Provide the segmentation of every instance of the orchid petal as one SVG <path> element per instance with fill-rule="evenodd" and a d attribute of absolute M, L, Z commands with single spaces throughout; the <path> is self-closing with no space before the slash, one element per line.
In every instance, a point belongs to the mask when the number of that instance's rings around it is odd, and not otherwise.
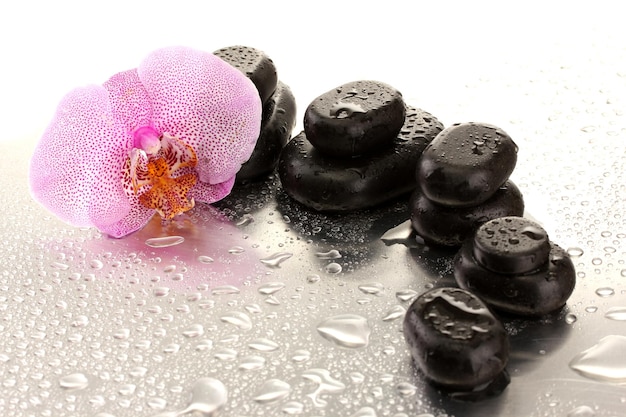
<path fill-rule="evenodd" d="M 194 148 L 198 157 L 197 170 L 201 183 L 218 184 L 230 181 L 253 151 L 260 129 L 262 104 L 257 90 L 251 81 L 238 70 L 212 54 L 183 47 L 172 47 L 155 51 L 142 62 L 138 69 L 138 74 L 152 101 L 155 129 L 179 138 Z"/>
<path fill-rule="evenodd" d="M 235 182 L 235 176 L 234 176 L 224 182 L 216 184 L 211 184 L 199 181 L 191 191 L 191 195 L 195 200 L 210 204 L 220 200 L 227 196 L 231 191 Z"/>
<path fill-rule="evenodd" d="M 152 106 L 148 94 L 138 76 L 136 68 L 116 74 L 104 83 L 103 86 L 109 93 L 109 97 L 112 109 L 113 117 L 120 123 L 125 126 L 127 133 L 131 134 L 141 126 L 152 126 Z"/>
<path fill-rule="evenodd" d="M 30 169 L 30 187 L 34 198 L 64 221 L 77 226 L 101 226 L 118 222 L 130 213 L 131 207 L 121 183 L 121 169 L 127 157 L 131 138 L 114 118 L 107 90 L 100 86 L 88 86 L 73 90 L 60 103 L 53 119 L 37 145 L 31 160 Z"/>

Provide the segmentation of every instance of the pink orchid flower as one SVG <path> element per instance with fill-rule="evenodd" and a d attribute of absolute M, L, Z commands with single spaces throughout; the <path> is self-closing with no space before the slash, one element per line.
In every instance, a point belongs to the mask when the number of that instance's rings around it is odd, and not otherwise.
<path fill-rule="evenodd" d="M 262 104 L 257 90 L 251 81 L 238 70 L 212 54 L 183 47 L 172 47 L 154 51 L 137 68 L 116 74 L 102 85 L 92 85 L 72 90 L 61 102 L 52 121 L 36 146 L 30 165 L 30 186 L 33 197 L 62 220 L 78 227 L 94 227 L 114 237 L 124 236 L 143 227 L 157 211 L 164 219 L 169 219 L 194 207 L 195 201 L 210 203 L 220 200 L 231 192 L 237 171 L 251 155 L 260 131 Z"/>

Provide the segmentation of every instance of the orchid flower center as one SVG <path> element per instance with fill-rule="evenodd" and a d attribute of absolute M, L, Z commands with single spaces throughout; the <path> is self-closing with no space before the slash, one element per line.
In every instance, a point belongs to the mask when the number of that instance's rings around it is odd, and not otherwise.
<path fill-rule="evenodd" d="M 193 186 L 197 183 L 198 177 L 194 168 L 197 164 L 197 157 L 193 148 L 180 140 L 167 134 L 159 135 L 152 127 L 141 127 L 134 132 L 134 143 L 124 173 L 124 181 L 131 187 L 127 187 L 144 207 L 156 210 L 165 219 L 170 219 L 177 215 L 187 211 L 194 207 L 195 203 L 188 195 Z"/>

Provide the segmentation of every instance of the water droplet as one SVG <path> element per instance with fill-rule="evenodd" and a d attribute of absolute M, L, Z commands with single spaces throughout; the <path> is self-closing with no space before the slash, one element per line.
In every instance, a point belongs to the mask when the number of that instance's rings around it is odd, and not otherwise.
<path fill-rule="evenodd" d="M 281 282 L 270 282 L 260 286 L 258 289 L 259 293 L 266 295 L 270 295 L 275 293 L 283 289 L 286 285 L 285 283 Z"/>
<path fill-rule="evenodd" d="M 261 387 L 254 398 L 255 401 L 259 403 L 266 404 L 276 402 L 282 399 L 288 395 L 292 387 L 287 383 L 281 380 L 277 379 L 270 379 L 265 382 Z"/>
<path fill-rule="evenodd" d="M 598 308 L 597 306 L 589 306 L 585 308 L 585 311 L 589 313 L 593 313 L 597 312 Z"/>
<path fill-rule="evenodd" d="M 348 102 L 341 102 L 341 101 L 332 105 L 330 109 L 330 117 L 341 119 L 344 118 L 348 118 L 355 113 L 363 113 L 367 112 L 359 104 Z"/>
<path fill-rule="evenodd" d="M 266 258 L 260 259 L 263 264 L 269 267 L 277 268 L 282 263 L 293 256 L 293 253 L 283 252 L 278 252 Z"/>
<path fill-rule="evenodd" d="M 104 265 L 103 262 L 97 259 L 93 259 L 95 260 L 90 261 L 89 265 L 91 269 L 97 270 L 102 269 Z"/>
<path fill-rule="evenodd" d="M 310 360 L 312 354 L 308 351 L 303 349 L 299 349 L 294 352 L 291 358 L 293 362 L 304 362 Z"/>
<path fill-rule="evenodd" d="M 167 403 L 168 402 L 164 399 L 159 397 L 152 397 L 147 399 L 147 406 L 154 410 L 162 410 L 166 407 Z"/>
<path fill-rule="evenodd" d="M 122 329 L 120 329 L 115 332 L 114 331 L 113 337 L 116 339 L 124 340 L 128 338 L 130 335 L 130 330 L 126 328 Z"/>
<path fill-rule="evenodd" d="M 605 317 L 612 320 L 621 321 L 626 321 L 626 307 L 622 307 L 618 306 L 616 307 L 612 307 L 608 309 L 605 315 Z"/>
<path fill-rule="evenodd" d="M 572 257 L 578 257 L 582 256 L 584 252 L 582 248 L 576 247 L 568 247 L 566 251 L 569 256 Z"/>
<path fill-rule="evenodd" d="M 341 272 L 342 271 L 342 267 L 338 263 L 334 263 L 334 262 L 329 264 L 325 267 L 325 271 L 330 274 L 337 274 Z"/>
<path fill-rule="evenodd" d="M 321 336 L 341 347 L 354 348 L 366 347 L 369 342 L 369 338 L 371 331 L 366 319 L 361 316 L 353 314 L 342 314 L 326 319 L 318 325 L 317 330 Z"/>
<path fill-rule="evenodd" d="M 151 238 L 146 240 L 145 243 L 148 246 L 155 248 L 164 248 L 178 245 L 184 242 L 185 239 L 181 236 L 167 236 L 165 237 Z"/>
<path fill-rule="evenodd" d="M 200 263 L 205 264 L 209 264 L 214 262 L 214 259 L 210 257 L 205 255 L 201 255 L 200 257 L 199 255 L 197 259 Z"/>
<path fill-rule="evenodd" d="M 245 252 L 245 249 L 240 246 L 234 246 L 228 250 L 228 253 L 237 255 L 242 253 Z"/>
<path fill-rule="evenodd" d="M 301 414 L 304 410 L 304 406 L 305 405 L 300 402 L 295 401 L 292 401 L 288 402 L 283 405 L 282 412 L 288 415 L 294 415 Z"/>
<path fill-rule="evenodd" d="M 350 416 L 351 417 L 377 417 L 376 411 L 373 408 L 369 407 L 363 407 L 360 409 L 355 413 Z"/>
<path fill-rule="evenodd" d="M 153 291 L 154 296 L 159 297 L 167 296 L 169 293 L 170 292 L 170 288 L 166 287 L 155 287 Z"/>
<path fill-rule="evenodd" d="M 228 348 L 221 348 L 214 353 L 214 357 L 220 360 L 225 361 L 232 361 L 236 359 L 238 354 L 236 350 Z"/>
<path fill-rule="evenodd" d="M 390 321 L 398 319 L 404 317 L 405 313 L 406 313 L 406 309 L 402 306 L 397 305 L 393 307 L 386 313 L 382 319 L 384 321 Z"/>
<path fill-rule="evenodd" d="M 192 387 L 191 398 L 189 405 L 183 409 L 178 411 L 162 413 L 154 417 L 179 417 L 187 415 L 192 415 L 200 417 L 212 417 L 217 416 L 218 412 L 223 408 L 227 401 L 228 397 L 228 393 L 226 388 L 222 382 L 216 379 L 206 377 L 195 381 Z"/>
<path fill-rule="evenodd" d="M 603 297 L 608 297 L 614 295 L 615 293 L 614 289 L 609 287 L 604 287 L 596 289 L 595 293 L 599 296 L 605 298 Z"/>
<path fill-rule="evenodd" d="M 384 233 L 381 239 L 384 243 L 388 246 L 399 243 L 411 248 L 418 246 L 415 237 L 415 233 L 411 224 L 411 220 L 407 220 Z"/>
<path fill-rule="evenodd" d="M 136 385 L 132 384 L 124 384 L 119 387 L 118 392 L 120 395 L 127 396 L 132 395 L 134 394 L 136 389 Z"/>
<path fill-rule="evenodd" d="M 362 292 L 366 294 L 381 295 L 384 289 L 384 285 L 376 282 L 377 283 L 371 283 L 365 284 L 358 286 L 358 289 Z"/>
<path fill-rule="evenodd" d="M 404 289 L 396 292 L 396 298 L 404 302 L 414 299 L 419 294 L 415 291 L 410 289 Z"/>
<path fill-rule="evenodd" d="M 188 338 L 192 338 L 200 336 L 204 334 L 204 329 L 203 325 L 199 324 L 193 324 L 189 326 L 189 327 L 182 331 L 183 336 L 187 337 Z"/>
<path fill-rule="evenodd" d="M 582 406 L 577 407 L 569 412 L 568 411 L 567 417 L 594 417 L 596 414 L 594 410 L 591 407 L 584 405 Z"/>
<path fill-rule="evenodd" d="M 328 402 L 319 397 L 323 394 L 336 394 L 342 392 L 346 386 L 341 382 L 331 377 L 330 372 L 324 369 L 309 369 L 302 374 L 302 377 L 318 385 L 316 389 L 312 393 L 307 395 L 313 402 L 316 407 L 325 407 Z"/>
<path fill-rule="evenodd" d="M 311 274 L 307 276 L 306 279 L 308 283 L 316 283 L 320 281 L 321 277 L 317 274 Z"/>
<path fill-rule="evenodd" d="M 568 313 L 565 317 L 565 322 L 568 324 L 572 324 L 576 322 L 577 321 L 577 317 L 576 315 L 572 313 Z"/>
<path fill-rule="evenodd" d="M 60 378 L 59 383 L 60 387 L 67 390 L 79 390 L 87 388 L 89 381 L 85 375 L 81 373 L 74 373 Z"/>
<path fill-rule="evenodd" d="M 264 338 L 260 338 L 252 341 L 248 344 L 249 348 L 255 350 L 265 352 L 270 352 L 275 351 L 279 349 L 279 345 L 275 342 L 271 340 Z"/>
<path fill-rule="evenodd" d="M 260 356 L 254 355 L 243 357 L 239 367 L 240 370 L 256 370 L 260 369 L 264 367 L 266 362 L 264 358 Z"/>
<path fill-rule="evenodd" d="M 211 292 L 214 295 L 222 295 L 237 294 L 241 291 L 237 287 L 230 285 L 222 285 L 224 286 L 219 286 L 212 289 Z"/>
<path fill-rule="evenodd" d="M 365 380 L 365 375 L 359 372 L 351 372 L 349 375 L 350 379 L 353 384 L 360 384 L 364 382 Z"/>
<path fill-rule="evenodd" d="M 240 220 L 236 223 L 236 226 L 244 226 L 254 222 L 254 219 L 252 215 L 248 214 L 244 214 Z"/>
<path fill-rule="evenodd" d="M 571 368 L 587 378 L 608 382 L 617 383 L 626 383 L 626 356 L 623 354 L 626 349 L 626 336 L 614 335 L 610 335 L 603 338 L 595 345 L 577 355 L 570 363 Z"/>
<path fill-rule="evenodd" d="M 236 311 L 232 311 L 220 317 L 223 322 L 229 323 L 233 325 L 242 330 L 246 331 L 252 329 L 252 322 L 249 316 L 242 312 Z"/>
<path fill-rule="evenodd" d="M 326 252 L 319 252 L 315 253 L 315 256 L 320 259 L 327 260 L 339 259 L 343 257 L 342 256 L 341 253 L 337 250 L 333 249 Z"/>
<path fill-rule="evenodd" d="M 396 385 L 396 390 L 400 396 L 405 397 L 407 397 L 415 395 L 417 391 L 417 387 L 414 385 L 408 382 L 401 382 Z"/>

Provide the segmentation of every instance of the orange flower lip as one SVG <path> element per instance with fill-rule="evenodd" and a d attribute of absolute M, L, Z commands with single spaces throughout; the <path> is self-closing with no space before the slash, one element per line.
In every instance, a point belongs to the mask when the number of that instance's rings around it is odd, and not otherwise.
<path fill-rule="evenodd" d="M 195 204 L 194 199 L 188 197 L 190 190 L 196 185 L 198 178 L 195 168 L 198 161 L 193 147 L 167 134 L 163 134 L 158 138 L 160 145 L 151 149 L 158 149 L 157 153 L 151 154 L 142 149 L 133 148 L 129 157 L 130 163 L 126 165 L 128 172 L 124 173 L 130 177 L 134 194 L 138 196 L 139 202 L 146 208 L 153 209 L 160 214 L 163 219 L 170 219 L 193 208 Z"/>

